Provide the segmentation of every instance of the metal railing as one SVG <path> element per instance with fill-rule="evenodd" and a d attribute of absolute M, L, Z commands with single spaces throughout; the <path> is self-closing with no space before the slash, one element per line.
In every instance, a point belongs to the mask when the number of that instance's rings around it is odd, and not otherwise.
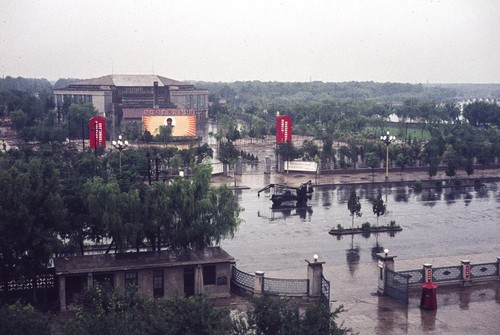
<path fill-rule="evenodd" d="M 322 274 L 321 279 L 321 295 L 320 299 L 321 303 L 325 305 L 326 307 L 330 308 L 330 281 L 326 280 L 326 279 Z"/>
<path fill-rule="evenodd" d="M 232 268 L 232 282 L 236 284 L 238 286 L 248 289 L 252 291 L 254 290 L 255 280 L 254 278 L 255 276 L 244 272 L 239 270 L 234 266 Z"/>
<path fill-rule="evenodd" d="M 498 262 L 494 263 L 472 264 L 471 264 L 470 268 L 470 272 L 471 278 L 477 278 L 495 276 L 499 276 L 500 274 L 500 269 L 498 263 Z"/>
<path fill-rule="evenodd" d="M 392 271 L 392 270 L 386 268 L 385 279 L 385 285 L 384 292 L 391 297 L 404 303 L 408 305 L 409 299 L 409 283 L 410 275 Z"/>
<path fill-rule="evenodd" d="M 278 295 L 294 297 L 301 297 L 309 295 L 309 279 L 283 279 L 264 277 L 262 277 L 263 283 L 262 292 L 268 293 L 274 295 Z M 232 284 L 242 289 L 254 293 L 256 286 L 256 276 L 242 271 L 233 266 L 232 269 Z M 329 283 L 326 279 L 322 278 L 322 284 L 324 279 L 328 287 L 327 293 L 329 299 Z M 322 290 L 323 292 L 323 285 Z"/>
<path fill-rule="evenodd" d="M 461 280 L 463 277 L 462 270 L 462 266 L 450 266 L 448 267 L 433 268 L 432 271 L 432 281 L 435 282 L 439 282 L 452 281 Z"/>
<path fill-rule="evenodd" d="M 398 273 L 402 275 L 406 275 L 410 277 L 408 279 L 409 285 L 423 283 L 424 281 L 424 273 L 422 269 L 418 270 L 400 271 Z"/>
<path fill-rule="evenodd" d="M 281 295 L 292 296 L 308 295 L 308 279 L 281 279 L 264 277 L 264 292 Z"/>
<path fill-rule="evenodd" d="M 462 264 L 457 266 L 450 266 L 446 267 L 432 268 L 432 281 L 437 283 L 454 282 L 465 280 L 464 272 Z M 500 277 L 500 270 L 498 261 L 493 263 L 471 264 L 470 267 L 470 279 L 497 277 Z M 397 271 L 398 274 L 409 276 L 409 285 L 416 285 L 424 283 L 424 269 L 417 269 L 419 270 Z"/>

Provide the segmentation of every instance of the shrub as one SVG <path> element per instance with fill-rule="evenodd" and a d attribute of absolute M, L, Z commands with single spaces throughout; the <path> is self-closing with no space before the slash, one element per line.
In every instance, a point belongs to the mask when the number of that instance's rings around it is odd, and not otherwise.
<path fill-rule="evenodd" d="M 7 334 L 46 335 L 50 335 L 50 328 L 49 324 L 50 320 L 47 316 L 37 311 L 30 305 L 24 305 L 20 303 L 17 303 L 9 306 L 5 306 L 0 309 L 0 334 Z"/>
<path fill-rule="evenodd" d="M 414 184 L 414 188 L 415 192 L 421 192 L 423 188 L 423 184 L 421 180 L 416 180 Z"/>
<path fill-rule="evenodd" d="M 361 229 L 361 230 L 366 231 L 370 230 L 371 226 L 372 225 L 368 222 L 366 222 L 362 224 Z"/>
<path fill-rule="evenodd" d="M 397 227 L 396 222 L 395 220 L 391 220 L 389 226 L 392 227 Z"/>
<path fill-rule="evenodd" d="M 339 231 L 343 231 L 344 229 L 342 225 L 340 224 L 337 225 L 337 230 Z"/>

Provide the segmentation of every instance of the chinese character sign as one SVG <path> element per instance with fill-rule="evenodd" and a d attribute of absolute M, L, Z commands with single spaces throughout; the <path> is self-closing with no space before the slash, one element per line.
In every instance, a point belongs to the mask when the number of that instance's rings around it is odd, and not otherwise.
<path fill-rule="evenodd" d="M 292 121 L 290 116 L 276 116 L 276 143 L 292 142 Z"/>
<path fill-rule="evenodd" d="M 94 149 L 98 147 L 106 148 L 106 119 L 103 117 L 94 117 L 89 119 L 88 123 L 89 129 L 89 135 L 90 149 Z"/>

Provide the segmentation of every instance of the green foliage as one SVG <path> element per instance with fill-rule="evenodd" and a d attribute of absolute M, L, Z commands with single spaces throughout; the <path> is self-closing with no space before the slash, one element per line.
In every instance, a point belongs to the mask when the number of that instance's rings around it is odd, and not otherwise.
<path fill-rule="evenodd" d="M 355 216 L 361 217 L 362 216 L 361 209 L 360 197 L 356 195 L 356 193 L 354 189 L 351 193 L 347 206 L 351 214 L 352 218 L 352 228 L 354 225 L 354 216 L 357 215 Z"/>
<path fill-rule="evenodd" d="M 277 156 L 279 156 L 282 160 L 287 161 L 291 161 L 299 157 L 299 150 L 294 146 L 292 142 L 283 142 L 285 143 L 280 143 L 277 145 L 276 152 Z"/>
<path fill-rule="evenodd" d="M 363 231 L 369 231 L 371 228 L 371 224 L 368 222 L 364 222 L 363 224 L 362 222 L 361 229 Z"/>
<path fill-rule="evenodd" d="M 31 305 L 22 305 L 20 302 L 9 306 L 6 305 L 0 308 L 0 334 L 33 335 L 51 335 L 50 326 L 50 318 L 46 315 L 36 311 Z"/>
<path fill-rule="evenodd" d="M 421 192 L 423 188 L 423 184 L 421 180 L 416 180 L 414 183 L 413 189 L 414 187 L 415 192 Z"/>
<path fill-rule="evenodd" d="M 234 164 L 236 160 L 237 160 L 239 156 L 239 152 L 234 145 L 232 141 L 220 141 L 219 144 L 219 148 L 218 159 L 222 162 L 226 164 Z"/>
<path fill-rule="evenodd" d="M 168 214 L 170 219 L 171 243 L 171 248 L 189 248 L 200 249 L 204 247 L 219 243 L 222 238 L 232 237 L 240 222 L 238 216 L 241 209 L 238 205 L 232 192 L 225 186 L 214 188 L 210 186 L 211 171 L 209 166 L 196 166 L 193 179 L 178 178 L 174 180 L 168 188 L 168 197 L 173 205 Z"/>
<path fill-rule="evenodd" d="M 79 104 L 74 103 L 70 104 L 66 113 L 65 120 L 65 128 L 68 129 L 68 137 L 71 139 L 76 139 L 80 140 L 84 138 L 88 139 L 89 133 L 88 120 L 93 117 L 97 115 L 97 110 L 90 104 Z"/>
<path fill-rule="evenodd" d="M 379 216 L 380 216 L 385 214 L 386 210 L 386 205 L 383 200 L 382 198 L 382 194 L 379 192 L 376 199 L 373 200 L 372 205 L 373 205 L 372 208 L 373 212 L 377 217 L 377 224 L 378 226 Z"/>
<path fill-rule="evenodd" d="M 233 334 L 238 335 L 250 334 L 271 335 L 309 335 L 352 334 L 352 330 L 336 323 L 338 316 L 343 310 L 342 306 L 338 307 L 335 311 L 331 312 L 328 307 L 321 304 L 317 304 L 308 306 L 303 313 L 299 313 L 298 306 L 286 299 L 273 297 L 265 294 L 263 297 L 254 299 L 253 303 L 247 312 L 239 315 L 233 323 Z"/>
<path fill-rule="evenodd" d="M 31 158 L 24 160 L 18 160 L 9 168 L 4 164 L 8 164 L 9 157 L 0 159 L 0 190 L 0 241 L 0 269 L 8 275 L 16 277 L 20 275 L 31 275 L 40 269 L 45 268 L 49 260 L 58 249 L 60 242 L 58 234 L 62 229 L 66 213 L 60 193 L 60 185 L 59 172 L 51 159 Z"/>
<path fill-rule="evenodd" d="M 82 308 L 78 310 L 74 317 L 61 326 L 63 333 L 70 335 L 104 334 L 115 335 L 140 335 L 153 334 L 178 335 L 182 334 L 193 335 L 227 335 L 231 327 L 231 322 L 228 309 L 214 308 L 213 301 L 204 296 L 191 297 L 187 298 L 181 297 L 174 297 L 152 300 L 146 300 L 133 293 L 124 295 L 111 291 L 107 291 L 97 287 L 85 294 L 82 298 Z"/>
<path fill-rule="evenodd" d="M 389 226 L 390 227 L 398 227 L 398 225 L 396 225 L 396 221 L 395 220 L 391 220 Z"/>

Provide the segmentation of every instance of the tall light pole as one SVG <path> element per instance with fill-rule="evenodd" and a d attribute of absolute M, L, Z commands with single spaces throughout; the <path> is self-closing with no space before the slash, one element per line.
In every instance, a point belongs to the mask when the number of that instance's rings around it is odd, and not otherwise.
<path fill-rule="evenodd" d="M 385 180 L 387 181 L 389 178 L 389 169 L 388 164 L 389 154 L 388 156 L 389 150 L 389 145 L 396 140 L 395 136 L 390 136 L 390 132 L 388 131 L 387 130 L 387 134 L 380 137 L 380 139 L 385 145 L 386 143 L 386 171 Z"/>
<path fill-rule="evenodd" d="M 115 147 L 119 152 L 119 166 L 120 176 L 122 173 L 122 152 L 125 148 L 129 146 L 129 144 L 127 140 L 123 141 L 122 139 L 122 135 L 119 135 L 118 137 L 118 141 L 113 140 L 112 143 L 113 147 Z"/>

